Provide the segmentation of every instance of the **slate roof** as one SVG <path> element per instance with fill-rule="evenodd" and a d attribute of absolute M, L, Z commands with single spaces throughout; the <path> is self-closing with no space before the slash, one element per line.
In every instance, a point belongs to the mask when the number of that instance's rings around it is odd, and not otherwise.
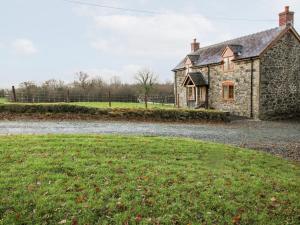
<path fill-rule="evenodd" d="M 268 45 L 274 40 L 278 37 L 278 36 L 285 28 L 283 25 L 282 27 L 278 27 L 257 33 L 245 36 L 213 45 L 201 48 L 197 51 L 193 53 L 188 54 L 172 71 L 185 68 L 185 62 L 187 57 L 195 59 L 196 58 L 198 59 L 194 61 L 194 66 L 203 66 L 211 64 L 221 63 L 223 59 L 222 58 L 222 53 L 228 45 L 233 51 L 242 51 L 237 55 L 236 59 L 244 59 L 259 56 Z"/>
<path fill-rule="evenodd" d="M 193 82 L 196 86 L 203 86 L 208 85 L 208 83 L 204 77 L 202 73 L 198 72 L 194 72 L 192 73 L 188 73 L 188 74 L 187 78 L 189 77 Z M 185 85 L 188 79 L 186 79 L 185 78 L 183 85 Z"/>

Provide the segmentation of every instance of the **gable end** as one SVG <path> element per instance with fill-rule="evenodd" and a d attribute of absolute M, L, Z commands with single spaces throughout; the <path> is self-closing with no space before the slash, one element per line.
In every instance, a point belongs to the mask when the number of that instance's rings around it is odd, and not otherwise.
<path fill-rule="evenodd" d="M 259 57 L 261 57 L 271 48 L 276 45 L 276 44 L 283 36 L 289 32 L 291 32 L 295 37 L 298 41 L 300 45 L 300 36 L 297 32 L 293 27 L 287 27 L 286 29 L 281 32 L 278 36 L 260 53 Z"/>

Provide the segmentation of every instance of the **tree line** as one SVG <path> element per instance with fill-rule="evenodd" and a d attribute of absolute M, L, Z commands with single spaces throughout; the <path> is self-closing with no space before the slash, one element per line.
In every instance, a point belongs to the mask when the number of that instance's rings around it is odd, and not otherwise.
<path fill-rule="evenodd" d="M 105 81 L 99 76 L 92 76 L 85 72 L 78 72 L 75 76 L 74 82 L 66 83 L 60 80 L 51 79 L 39 84 L 33 81 L 26 81 L 21 83 L 15 87 L 16 95 L 19 100 L 22 99 L 30 102 L 39 100 L 47 102 L 56 98 L 55 101 L 64 100 L 74 101 L 91 99 L 91 100 L 110 95 L 110 97 L 122 100 L 121 98 L 128 99 L 139 96 L 147 103 L 149 96 L 173 96 L 173 83 L 169 82 L 159 83 L 156 75 L 151 70 L 143 69 L 136 73 L 135 80 L 136 82 L 132 84 L 123 83 L 118 76 L 113 76 L 109 82 Z M 4 90 L 0 92 L 0 96 L 5 94 Z M 13 93 L 9 91 L 11 97 Z"/>

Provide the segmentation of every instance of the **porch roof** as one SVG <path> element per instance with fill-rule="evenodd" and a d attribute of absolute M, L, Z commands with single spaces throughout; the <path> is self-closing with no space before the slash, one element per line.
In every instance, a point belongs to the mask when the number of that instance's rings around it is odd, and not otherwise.
<path fill-rule="evenodd" d="M 204 86 L 208 85 L 208 83 L 205 78 L 201 72 L 190 72 L 192 73 L 188 73 L 184 80 L 183 85 L 183 86 L 187 86 L 190 80 L 193 84 L 193 85 L 198 86 Z"/>

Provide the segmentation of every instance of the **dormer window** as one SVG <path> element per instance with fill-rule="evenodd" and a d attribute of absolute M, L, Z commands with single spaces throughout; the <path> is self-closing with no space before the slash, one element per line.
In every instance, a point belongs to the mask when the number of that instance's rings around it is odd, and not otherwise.
<path fill-rule="evenodd" d="M 232 60 L 235 58 L 232 56 L 230 57 L 225 57 L 224 60 L 224 65 L 223 65 L 224 67 L 224 71 L 230 71 L 234 70 L 234 64 Z"/>
<path fill-rule="evenodd" d="M 224 71 L 233 71 L 234 69 L 234 61 L 233 61 L 235 58 L 240 56 L 242 51 L 242 46 L 240 45 L 228 45 L 223 51 L 222 53 L 223 61 L 224 62 L 223 67 Z"/>
<path fill-rule="evenodd" d="M 190 71 L 190 67 L 192 66 L 192 63 L 190 59 L 188 58 L 187 58 L 185 63 L 186 69 L 186 73 L 187 75 Z"/>

